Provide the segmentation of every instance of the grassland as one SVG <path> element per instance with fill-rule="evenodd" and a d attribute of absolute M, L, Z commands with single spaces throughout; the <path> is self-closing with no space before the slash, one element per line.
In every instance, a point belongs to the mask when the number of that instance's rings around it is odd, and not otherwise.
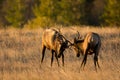
<path fill-rule="evenodd" d="M 99 63 L 101 67 L 101 70 L 98 69 L 98 72 L 95 72 L 93 61 L 93 56 L 88 56 L 88 60 L 86 65 L 85 70 L 81 70 L 79 74 L 79 67 L 81 62 L 83 58 L 83 56 L 82 56 L 79 58 L 76 57 L 75 53 L 72 49 L 68 49 L 64 52 L 65 56 L 65 66 L 63 67 L 58 67 L 55 59 L 52 67 L 50 66 L 51 54 L 47 49 L 44 61 L 41 67 L 40 68 L 41 52 L 41 37 L 43 30 L 44 29 L 40 29 L 32 30 L 24 29 L 18 30 L 20 29 L 14 29 L 0 30 L 0 80 L 120 80 L 120 28 L 97 28 L 83 27 L 85 28 L 76 27 L 72 26 L 74 27 L 65 28 L 61 28 L 61 30 L 62 34 L 72 42 L 74 37 L 77 36 L 76 31 L 78 30 L 83 37 L 86 33 L 91 31 L 96 32 L 101 36 L 102 44 L 99 57 Z M 59 60 L 61 65 L 61 57 Z"/>

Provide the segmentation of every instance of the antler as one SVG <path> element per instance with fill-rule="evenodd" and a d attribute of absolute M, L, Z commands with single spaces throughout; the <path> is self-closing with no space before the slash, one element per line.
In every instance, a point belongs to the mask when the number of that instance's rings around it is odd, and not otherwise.
<path fill-rule="evenodd" d="M 81 37 L 79 32 L 77 30 L 78 35 L 78 39 L 80 39 L 80 37 Z"/>
<path fill-rule="evenodd" d="M 61 30 L 59 27 L 58 30 L 60 34 L 66 41 L 70 43 L 69 47 L 70 46 L 74 44 L 68 40 L 62 35 Z"/>
<path fill-rule="evenodd" d="M 64 39 L 70 43 L 70 45 L 74 44 L 72 43 L 68 40 L 62 35 L 61 35 Z"/>

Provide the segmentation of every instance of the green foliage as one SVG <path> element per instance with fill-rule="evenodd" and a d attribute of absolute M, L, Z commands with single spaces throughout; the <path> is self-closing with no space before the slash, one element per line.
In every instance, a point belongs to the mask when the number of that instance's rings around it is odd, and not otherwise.
<path fill-rule="evenodd" d="M 35 16 L 38 17 L 45 16 L 50 18 L 54 18 L 55 19 L 58 13 L 59 9 L 58 6 L 59 8 L 58 1 L 56 0 L 40 0 L 40 2 L 41 2 L 39 6 L 37 5 L 35 6 L 34 11 Z M 58 9 L 58 10 L 57 11 L 57 9 Z"/>
<path fill-rule="evenodd" d="M 51 27 L 53 26 L 53 23 L 50 18 L 44 17 L 38 17 L 28 22 L 28 24 L 24 27 L 32 29 L 42 27 L 42 28 Z"/>
<path fill-rule="evenodd" d="M 68 1 L 64 0 L 59 0 L 61 1 L 57 0 L 40 0 L 40 5 L 36 5 L 33 10 L 34 10 L 34 13 L 36 17 L 46 17 L 52 20 L 52 22 L 56 23 L 57 24 L 61 24 L 65 25 L 63 24 L 67 25 L 80 24 L 80 8 L 81 0 L 75 0 L 77 1 L 71 0 L 66 0 Z"/>
<path fill-rule="evenodd" d="M 73 25 L 94 25 L 108 25 L 106 26 L 113 25 L 120 26 L 120 0 L 0 0 L 0 26 L 3 25 L 7 25 L 14 26 L 18 28 L 22 28 L 25 25 L 30 25 L 31 28 L 38 27 L 50 27 L 56 25 L 54 24 L 61 25 L 68 25 L 66 26 Z"/>
<path fill-rule="evenodd" d="M 5 8 L 4 6 L 4 11 L 6 15 L 5 14 L 5 19 L 6 19 L 8 23 L 16 27 L 21 27 L 24 22 L 23 17 L 24 19 L 24 14 L 23 14 L 25 11 L 25 6 L 22 1 L 23 0 L 7 0 L 6 3 L 9 4 L 9 6 L 8 4 Z"/>
<path fill-rule="evenodd" d="M 45 27 L 45 24 L 46 23 L 46 25 L 50 26 L 52 26 L 47 24 L 52 24 L 53 22 L 56 23 L 57 23 L 57 17 L 61 10 L 60 6 L 60 2 L 57 0 L 40 0 L 40 4 L 35 6 L 33 10 L 34 13 L 37 19 L 39 19 L 39 21 L 43 21 L 38 23 L 41 23 L 39 25 L 43 27 Z M 43 23 L 41 22 L 44 22 L 45 20 L 45 23 Z M 48 20 L 48 23 L 47 22 Z"/>
<path fill-rule="evenodd" d="M 103 22 L 103 25 L 109 25 L 114 26 L 112 25 L 120 26 L 120 0 L 106 0 L 106 3 L 105 10 L 101 18 L 102 18 Z"/>
<path fill-rule="evenodd" d="M 81 9 L 82 5 L 81 7 L 83 0 L 74 0 L 76 1 L 72 0 L 62 0 L 60 4 L 61 10 L 59 14 L 58 15 L 58 22 L 64 24 L 68 25 L 72 25 L 75 24 L 73 25 L 77 24 L 75 25 L 80 24 L 81 13 Z"/>

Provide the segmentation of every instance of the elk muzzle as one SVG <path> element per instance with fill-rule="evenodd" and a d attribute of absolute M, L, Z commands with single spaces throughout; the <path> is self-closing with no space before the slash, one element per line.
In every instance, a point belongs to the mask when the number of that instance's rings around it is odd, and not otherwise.
<path fill-rule="evenodd" d="M 76 53 L 78 54 L 75 56 L 80 57 L 80 53 Z"/>

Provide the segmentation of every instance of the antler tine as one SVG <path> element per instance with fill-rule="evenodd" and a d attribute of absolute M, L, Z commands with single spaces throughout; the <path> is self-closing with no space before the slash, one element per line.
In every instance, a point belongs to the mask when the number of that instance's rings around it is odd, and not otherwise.
<path fill-rule="evenodd" d="M 80 34 L 77 30 L 78 35 L 78 39 L 80 39 Z"/>
<path fill-rule="evenodd" d="M 70 43 L 70 45 L 74 44 L 68 40 L 62 35 L 61 30 L 59 27 L 58 30 L 61 35 L 64 39 Z"/>

